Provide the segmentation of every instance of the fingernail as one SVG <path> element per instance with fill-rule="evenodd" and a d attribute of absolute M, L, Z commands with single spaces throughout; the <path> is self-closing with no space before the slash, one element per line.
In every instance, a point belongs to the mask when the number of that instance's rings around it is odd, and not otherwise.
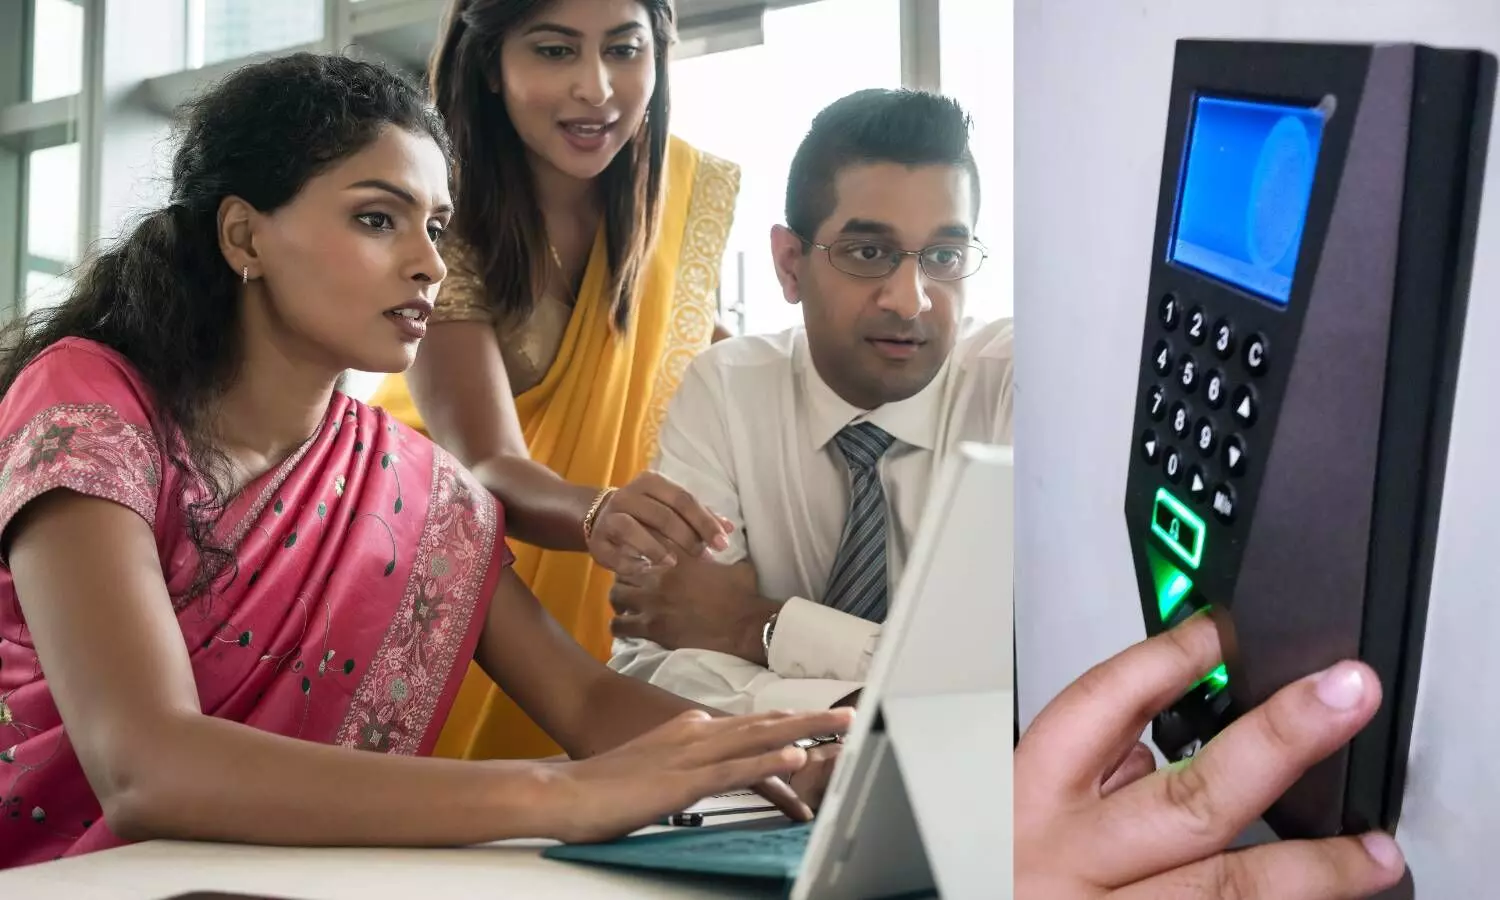
<path fill-rule="evenodd" d="M 1329 707 L 1340 710 L 1349 710 L 1358 704 L 1364 693 L 1364 675 L 1358 666 L 1347 663 L 1341 663 L 1327 670 L 1320 675 L 1316 683 L 1315 691 L 1319 699 Z"/>
<path fill-rule="evenodd" d="M 716 550 L 721 551 L 727 549 L 728 545 L 728 541 L 726 537 L 722 535 L 717 535 L 712 542 L 712 547 Z"/>
<path fill-rule="evenodd" d="M 667 567 L 675 566 L 676 560 L 673 555 L 668 555 L 662 559 L 660 565 Z"/>
<path fill-rule="evenodd" d="M 1399 847 L 1393 838 L 1382 832 L 1371 832 L 1361 836 L 1361 841 L 1370 857 L 1383 869 L 1392 870 L 1404 867 L 1404 857 Z"/>

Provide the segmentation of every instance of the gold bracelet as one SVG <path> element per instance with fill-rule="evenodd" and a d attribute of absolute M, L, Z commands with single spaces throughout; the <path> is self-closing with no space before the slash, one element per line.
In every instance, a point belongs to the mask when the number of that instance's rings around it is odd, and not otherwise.
<path fill-rule="evenodd" d="M 601 490 L 593 501 L 582 522 L 583 534 L 586 542 L 591 540 L 592 534 L 598 514 L 608 500 L 619 488 L 613 487 L 608 487 Z"/>

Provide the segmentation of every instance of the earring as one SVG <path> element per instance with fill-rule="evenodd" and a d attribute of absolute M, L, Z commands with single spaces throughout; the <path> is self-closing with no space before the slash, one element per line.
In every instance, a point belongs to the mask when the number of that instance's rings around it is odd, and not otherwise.
<path fill-rule="evenodd" d="M 242 268 L 242 283 L 248 285 L 248 264 Z"/>

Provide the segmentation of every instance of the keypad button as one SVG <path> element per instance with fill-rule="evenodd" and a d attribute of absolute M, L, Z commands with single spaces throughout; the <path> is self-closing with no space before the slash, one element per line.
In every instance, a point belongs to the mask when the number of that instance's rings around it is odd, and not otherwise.
<path fill-rule="evenodd" d="M 1208 486 L 1205 474 L 1201 467 L 1195 465 L 1188 468 L 1187 479 L 1187 490 L 1190 498 L 1195 502 L 1202 502 L 1208 493 Z"/>
<path fill-rule="evenodd" d="M 1195 425 L 1193 440 L 1203 458 L 1211 458 L 1217 443 L 1217 436 L 1211 422 L 1206 418 L 1200 418 Z"/>
<path fill-rule="evenodd" d="M 1207 336 L 1208 326 L 1206 315 L 1201 307 L 1194 307 L 1187 315 L 1185 331 L 1188 340 L 1195 346 L 1202 344 Z"/>
<path fill-rule="evenodd" d="M 1213 325 L 1212 340 L 1212 345 L 1217 356 L 1221 359 L 1228 360 L 1234 353 L 1234 340 L 1232 324 L 1226 319 L 1221 318 Z"/>
<path fill-rule="evenodd" d="M 1180 318 L 1180 304 L 1175 294 L 1170 292 L 1164 295 L 1159 302 L 1158 311 L 1159 320 L 1166 331 L 1173 331 L 1176 327 Z"/>
<path fill-rule="evenodd" d="M 1258 402 L 1254 391 L 1247 385 L 1242 385 L 1234 391 L 1230 404 L 1231 410 L 1236 422 L 1243 427 L 1249 427 L 1253 425 L 1258 417 Z"/>
<path fill-rule="evenodd" d="M 1183 463 L 1180 455 L 1175 448 L 1167 447 L 1163 453 L 1163 471 L 1169 481 L 1174 484 L 1179 483 L 1182 478 Z"/>
<path fill-rule="evenodd" d="M 1204 394 L 1207 404 L 1211 409 L 1218 410 L 1224 405 L 1227 391 L 1227 384 L 1222 372 L 1215 370 L 1210 370 L 1204 378 Z"/>
<path fill-rule="evenodd" d="M 1216 518 L 1226 525 L 1234 523 L 1236 515 L 1237 499 L 1234 489 L 1229 484 L 1220 484 L 1214 488 L 1210 505 Z"/>
<path fill-rule="evenodd" d="M 1242 477 L 1247 469 L 1246 450 L 1244 442 L 1238 435 L 1228 437 L 1224 442 L 1223 461 L 1228 474 L 1233 477 Z"/>
<path fill-rule="evenodd" d="M 1262 335 L 1257 334 L 1249 338 L 1245 344 L 1244 361 L 1246 368 L 1252 375 L 1260 376 L 1266 371 L 1268 364 L 1267 356 L 1268 352 L 1266 340 Z"/>
<path fill-rule="evenodd" d="M 1185 353 L 1179 361 L 1177 368 L 1178 382 L 1185 393 L 1193 393 L 1196 389 L 1200 378 L 1198 365 L 1191 355 Z"/>
<path fill-rule="evenodd" d="M 1145 411 L 1152 421 L 1159 422 L 1164 419 L 1167 409 L 1165 390 L 1159 385 L 1153 385 L 1148 389 L 1145 401 Z"/>
<path fill-rule="evenodd" d="M 1185 402 L 1179 401 L 1172 406 L 1170 421 L 1170 426 L 1173 433 L 1179 438 L 1186 438 L 1190 432 L 1192 425 L 1190 411 Z"/>
<path fill-rule="evenodd" d="M 1141 435 L 1139 443 L 1139 450 L 1144 461 L 1151 464 L 1155 464 L 1160 459 L 1161 441 L 1154 430 L 1148 429 Z"/>
<path fill-rule="evenodd" d="M 1151 365 L 1158 376 L 1164 377 L 1172 373 L 1172 353 L 1170 344 L 1164 339 L 1157 342 L 1152 352 L 1151 359 Z"/>

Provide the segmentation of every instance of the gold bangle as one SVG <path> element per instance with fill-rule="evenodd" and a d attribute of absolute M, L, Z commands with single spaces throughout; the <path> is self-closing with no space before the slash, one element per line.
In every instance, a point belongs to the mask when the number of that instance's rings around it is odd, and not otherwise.
<path fill-rule="evenodd" d="M 619 489 L 615 487 L 608 487 L 601 490 L 596 496 L 584 517 L 582 523 L 583 536 L 586 542 L 591 540 L 593 530 L 599 513 L 607 501 Z"/>

